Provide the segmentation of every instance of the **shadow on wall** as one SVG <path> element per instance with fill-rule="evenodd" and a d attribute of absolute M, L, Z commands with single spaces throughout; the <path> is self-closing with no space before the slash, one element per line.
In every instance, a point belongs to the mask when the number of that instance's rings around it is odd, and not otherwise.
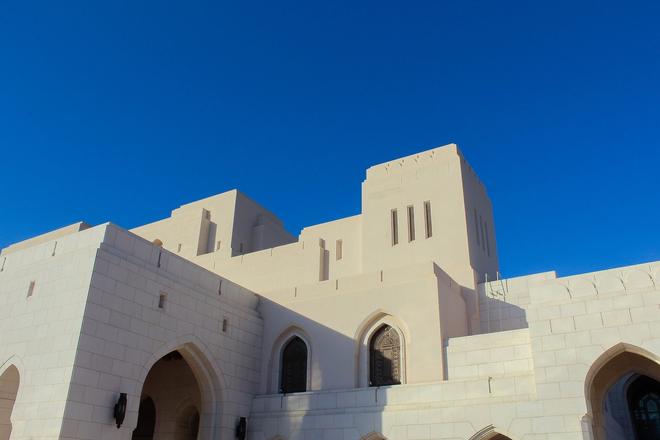
<path fill-rule="evenodd" d="M 478 295 L 480 314 L 480 333 L 487 333 L 514 330 L 528 328 L 528 324 L 525 309 L 520 306 L 507 301 L 506 292 L 504 289 L 490 291 L 485 288 L 479 288 Z"/>
<path fill-rule="evenodd" d="M 407 331 L 397 327 L 403 324 L 394 317 L 377 314 L 368 317 L 348 336 L 262 297 L 260 306 L 268 315 L 275 314 L 281 319 L 286 330 L 279 335 L 265 335 L 262 351 L 265 367 L 263 373 L 264 393 L 254 399 L 248 426 L 250 440 L 264 440 L 306 438 L 326 438 L 330 436 L 358 440 L 400 439 L 406 426 L 393 426 L 394 417 L 400 418 L 394 410 L 385 421 L 385 412 L 389 404 L 400 403 L 405 384 L 406 344 L 410 339 Z M 305 363 L 298 352 L 293 364 L 306 365 L 307 369 L 292 379 L 296 372 L 286 370 L 289 363 L 285 356 L 287 349 L 293 341 L 303 342 L 307 349 Z M 473 438 L 482 440 L 508 439 L 491 426 Z M 281 393 L 283 383 L 307 384 L 303 392 Z M 328 352 L 330 348 L 336 365 L 319 364 L 320 353 Z M 327 386 L 329 382 L 336 385 L 338 372 L 349 375 L 346 387 Z M 443 345 L 438 343 L 438 350 L 443 350 Z M 348 361 L 343 357 L 347 352 Z M 362 366 L 361 357 L 366 365 Z"/>
<path fill-rule="evenodd" d="M 379 324 L 366 341 L 358 346 L 356 340 L 265 298 L 261 298 L 261 308 L 267 310 L 267 314 L 275 314 L 286 323 L 284 333 L 265 338 L 262 354 L 266 367 L 262 373 L 263 394 L 255 399 L 248 424 L 248 439 L 261 440 L 301 438 L 322 438 L 335 423 L 337 417 L 341 417 L 345 438 L 385 439 L 383 422 L 381 414 L 386 403 L 382 390 L 401 381 L 404 348 L 399 345 L 406 342 L 398 336 L 402 330 L 393 328 L 386 323 Z M 372 383 L 383 383 L 381 387 L 364 388 L 359 391 L 368 391 L 370 399 L 361 403 L 366 406 L 364 412 L 353 414 L 339 409 L 342 404 L 324 384 L 337 382 L 337 372 L 348 371 L 351 377 L 343 378 L 350 385 L 344 388 L 353 389 L 357 382 Z M 337 360 L 342 364 L 335 367 L 321 364 L 320 353 L 330 349 L 338 355 Z M 360 352 L 370 351 L 369 363 L 375 367 L 363 372 L 359 365 Z M 339 355 L 349 353 L 350 366 L 341 361 Z M 288 389 L 296 389 L 300 392 L 282 393 Z M 305 371 L 295 370 L 302 366 L 306 367 Z"/>

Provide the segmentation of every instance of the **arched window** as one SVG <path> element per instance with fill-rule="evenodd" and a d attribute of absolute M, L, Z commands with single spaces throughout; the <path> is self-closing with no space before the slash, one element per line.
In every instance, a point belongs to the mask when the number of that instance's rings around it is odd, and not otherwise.
<path fill-rule="evenodd" d="M 646 376 L 639 376 L 630 386 L 628 390 L 628 401 L 630 413 L 637 439 L 640 440 L 660 439 L 660 383 Z"/>
<path fill-rule="evenodd" d="M 307 360 L 308 356 L 307 347 L 304 341 L 300 337 L 295 336 L 285 345 L 282 352 L 280 390 L 283 393 L 303 392 L 307 390 Z"/>
<path fill-rule="evenodd" d="M 401 347 L 400 338 L 396 330 L 390 326 L 385 324 L 378 329 L 373 335 L 369 344 L 370 354 L 369 372 L 370 386 L 380 386 L 401 384 Z"/>

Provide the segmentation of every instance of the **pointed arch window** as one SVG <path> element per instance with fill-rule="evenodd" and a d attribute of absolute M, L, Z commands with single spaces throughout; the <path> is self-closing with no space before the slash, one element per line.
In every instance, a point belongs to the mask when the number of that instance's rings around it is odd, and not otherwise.
<path fill-rule="evenodd" d="M 373 335 L 369 344 L 370 354 L 369 372 L 370 386 L 381 386 L 401 384 L 401 341 L 398 332 L 392 327 L 385 324 L 378 329 Z"/>
<path fill-rule="evenodd" d="M 307 367 L 308 351 L 306 343 L 299 337 L 295 336 L 285 345 L 282 352 L 281 369 L 280 391 L 285 394 L 289 393 L 302 392 L 307 391 Z"/>

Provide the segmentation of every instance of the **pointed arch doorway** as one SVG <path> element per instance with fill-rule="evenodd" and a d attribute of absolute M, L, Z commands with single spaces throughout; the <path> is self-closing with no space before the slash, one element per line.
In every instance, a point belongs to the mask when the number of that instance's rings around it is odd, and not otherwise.
<path fill-rule="evenodd" d="M 210 386 L 206 382 L 198 380 L 198 376 L 189 363 L 179 350 L 174 350 L 160 358 L 150 369 L 145 379 L 142 391 L 137 423 L 131 440 L 194 440 L 208 438 L 212 432 L 212 427 L 208 426 L 211 409 L 207 408 L 209 396 L 213 394 L 210 390 L 203 388 Z M 207 430 L 202 429 L 202 415 L 206 415 Z"/>
<path fill-rule="evenodd" d="M 609 438 L 624 438 L 632 440 L 654 440 L 660 438 L 660 362 L 657 356 L 638 347 L 620 344 L 605 352 L 595 363 L 587 376 L 586 387 L 587 402 L 592 422 L 593 435 L 596 440 L 605 440 Z"/>
<path fill-rule="evenodd" d="M 12 429 L 11 417 L 17 396 L 20 383 L 20 375 L 18 370 L 14 365 L 10 365 L 0 376 L 0 440 L 8 440 L 10 437 Z"/>

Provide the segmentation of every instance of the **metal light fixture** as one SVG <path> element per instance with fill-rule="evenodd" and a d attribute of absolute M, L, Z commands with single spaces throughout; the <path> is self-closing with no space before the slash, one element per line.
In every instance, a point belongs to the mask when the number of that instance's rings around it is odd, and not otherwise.
<path fill-rule="evenodd" d="M 116 423 L 117 428 L 119 429 L 123 422 L 125 418 L 127 406 L 127 393 L 120 393 L 118 400 L 114 407 L 114 416 Z"/>

